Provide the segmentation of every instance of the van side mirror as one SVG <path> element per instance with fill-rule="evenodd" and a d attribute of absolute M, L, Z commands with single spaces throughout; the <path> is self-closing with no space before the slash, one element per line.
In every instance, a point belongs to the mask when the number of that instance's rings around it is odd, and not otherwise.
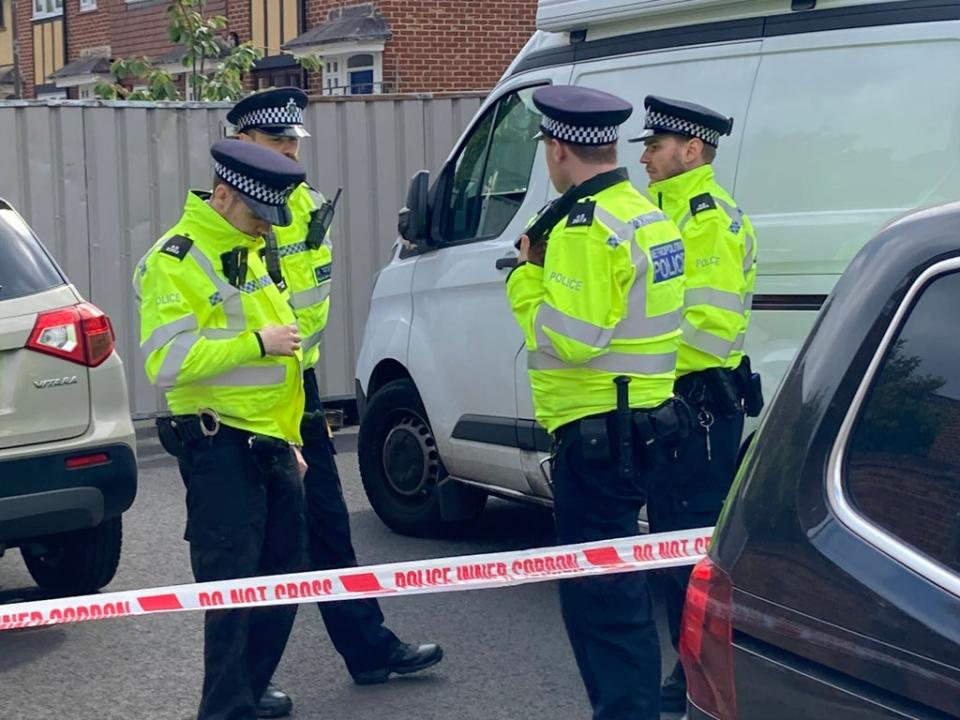
<path fill-rule="evenodd" d="M 411 178 L 405 206 L 399 211 L 398 228 L 401 237 L 412 244 L 420 246 L 429 245 L 429 182 L 430 172 L 422 169 Z"/>

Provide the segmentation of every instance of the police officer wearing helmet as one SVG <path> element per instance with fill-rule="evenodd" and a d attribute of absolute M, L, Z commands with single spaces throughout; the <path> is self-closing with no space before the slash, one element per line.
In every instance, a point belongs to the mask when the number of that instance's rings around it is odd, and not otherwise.
<path fill-rule="evenodd" d="M 189 192 L 181 219 L 148 252 L 135 270 L 134 285 L 141 302 L 141 343 L 148 379 L 163 389 L 173 416 L 158 420 L 158 430 L 165 449 L 177 456 L 186 492 L 187 518 L 186 533 L 195 580 L 201 582 L 303 571 L 305 562 L 300 421 L 304 404 L 301 370 L 303 356 L 292 310 L 262 264 L 257 250 L 270 226 L 291 222 L 286 200 L 305 176 L 300 164 L 256 146 L 223 139 L 211 148 L 216 177 L 212 193 Z M 253 720 L 256 706 L 281 657 L 295 617 L 296 605 L 256 609 L 208 610 L 205 617 L 204 680 L 198 716 L 199 720 Z"/>
<path fill-rule="evenodd" d="M 304 478 L 310 569 L 317 570 L 358 565 L 351 538 L 348 514 L 334 457 L 335 451 L 325 420 L 315 368 L 319 360 L 323 334 L 329 315 L 332 268 L 332 248 L 328 233 L 334 206 L 304 181 L 293 192 L 288 202 L 292 224 L 273 228 L 264 247 L 265 260 L 276 281 L 285 287 L 303 340 L 306 411 L 301 426 L 304 442 L 303 453 L 308 469 Z M 333 643 L 357 684 L 384 683 L 392 673 L 406 674 L 418 672 L 439 662 L 444 654 L 438 644 L 413 645 L 401 642 L 384 624 L 384 617 L 376 598 L 319 604 L 321 615 Z M 293 160 L 299 160 L 300 139 L 310 136 L 302 124 L 308 96 L 298 88 L 279 88 L 256 93 L 238 102 L 226 117 L 237 129 L 239 139 L 270 149 Z M 260 717 L 278 717 L 290 711 L 282 693 L 271 686 L 259 703 Z"/>
<path fill-rule="evenodd" d="M 551 476 L 558 543 L 575 543 L 638 535 L 638 518 L 648 486 L 656 482 L 676 444 L 684 441 L 683 413 L 673 399 L 683 297 L 683 247 L 677 226 L 634 187 L 617 161 L 618 128 L 633 113 L 630 104 L 615 96 L 587 88 L 554 86 L 535 91 L 534 104 L 543 113 L 541 131 L 550 180 L 561 196 L 538 215 L 521 238 L 519 264 L 506 281 L 508 297 L 524 336 L 536 418 L 556 440 Z M 560 582 L 562 616 L 596 720 L 651 720 L 659 718 L 660 648 L 645 573 L 624 573 Z"/>
<path fill-rule="evenodd" d="M 646 145 L 641 161 L 650 177 L 649 193 L 658 206 L 680 226 L 686 252 L 683 338 L 678 360 L 676 392 L 689 403 L 695 417 L 693 437 L 679 457 L 679 476 L 652 494 L 647 514 L 653 532 L 714 526 L 735 473 L 745 414 L 758 415 L 763 403 L 758 381 L 742 348 L 748 328 L 757 264 L 757 241 L 751 222 L 715 179 L 712 166 L 721 136 L 731 134 L 733 120 L 703 106 L 649 95 L 646 99 L 645 133 L 629 142 L 642 142 Z M 673 643 L 678 643 L 681 617 L 690 567 L 661 571 Z M 661 691 L 664 711 L 685 710 L 686 684 L 682 666 L 678 662 Z"/>

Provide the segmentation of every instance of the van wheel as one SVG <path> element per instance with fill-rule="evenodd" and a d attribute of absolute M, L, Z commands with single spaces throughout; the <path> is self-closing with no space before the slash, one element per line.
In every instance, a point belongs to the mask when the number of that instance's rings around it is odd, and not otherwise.
<path fill-rule="evenodd" d="M 61 595 L 78 595 L 92 593 L 107 585 L 113 578 L 119 565 L 122 542 L 122 520 L 118 517 L 104 521 L 98 526 L 43 538 L 32 544 L 25 543 L 20 550 L 30 575 L 42 589 Z"/>
<path fill-rule="evenodd" d="M 437 485 L 447 476 L 421 400 L 413 382 L 407 378 L 387 383 L 372 396 L 360 425 L 358 439 L 358 456 L 361 477 L 366 494 L 377 516 L 396 533 L 421 537 L 439 537 L 451 534 L 480 515 L 486 501 L 485 494 L 463 493 L 456 496 L 457 507 L 453 516 L 462 519 L 457 522 L 444 521 Z M 447 498 L 447 517 L 451 516 Z"/>

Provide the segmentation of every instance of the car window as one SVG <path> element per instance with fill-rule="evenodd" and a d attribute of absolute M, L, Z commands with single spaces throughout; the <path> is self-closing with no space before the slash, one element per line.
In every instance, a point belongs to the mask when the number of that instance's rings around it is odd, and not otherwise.
<path fill-rule="evenodd" d="M 495 237 L 505 230 L 524 200 L 538 145 L 534 138 L 538 130 L 540 116 L 532 104 L 533 88 L 527 88 L 507 95 L 486 112 L 482 120 L 476 125 L 457 158 L 451 189 L 442 224 L 444 241 L 459 242 L 476 238 Z"/>
<path fill-rule="evenodd" d="M 886 356 L 862 408 L 853 435 L 846 472 L 846 492 L 867 519 L 945 567 L 960 574 L 960 361 L 960 334 L 952 331 L 946 318 L 952 317 L 960 300 L 960 273 L 941 276 L 928 285 L 916 302 Z"/>
<path fill-rule="evenodd" d="M 63 284 L 65 280 L 18 214 L 7 208 L 0 206 L 0 301 L 16 298 L 40 292 Z"/>

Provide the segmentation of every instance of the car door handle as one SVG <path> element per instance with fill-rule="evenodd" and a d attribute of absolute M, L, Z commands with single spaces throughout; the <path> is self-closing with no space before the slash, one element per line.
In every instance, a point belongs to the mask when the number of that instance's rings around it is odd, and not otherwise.
<path fill-rule="evenodd" d="M 518 264 L 518 260 L 516 256 L 506 256 L 497 259 L 495 265 L 496 269 L 500 270 L 510 268 L 515 268 Z"/>

